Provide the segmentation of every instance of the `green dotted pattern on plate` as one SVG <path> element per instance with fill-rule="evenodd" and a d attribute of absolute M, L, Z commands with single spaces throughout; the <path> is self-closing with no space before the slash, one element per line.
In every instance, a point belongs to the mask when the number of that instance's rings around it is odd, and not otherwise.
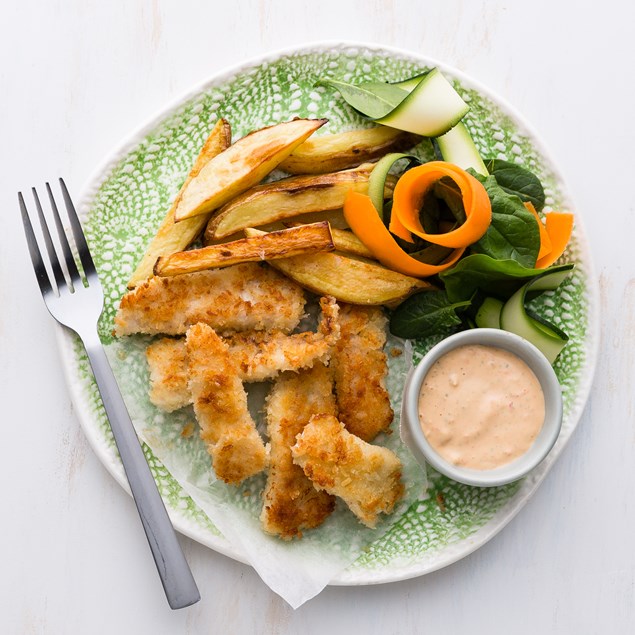
<path fill-rule="evenodd" d="M 114 166 L 92 200 L 85 225 L 88 240 L 105 290 L 106 304 L 99 328 L 103 343 L 112 343 L 113 318 L 127 281 L 216 120 L 222 116 L 230 121 L 235 139 L 256 128 L 298 117 L 327 117 L 330 123 L 317 134 L 338 132 L 368 125 L 330 89 L 313 86 L 318 78 L 328 76 L 353 81 L 403 79 L 423 70 L 422 66 L 410 60 L 357 49 L 339 51 L 294 54 L 238 73 L 235 77 L 201 92 L 168 116 Z M 364 551 L 351 569 L 360 570 L 379 569 L 393 562 L 414 561 L 462 541 L 486 524 L 519 490 L 521 482 L 504 487 L 483 489 L 461 485 L 429 470 L 429 498 L 412 503 L 387 532 Z M 515 161 L 533 170 L 542 179 L 547 195 L 547 207 L 559 208 L 567 205 L 555 179 L 526 135 L 489 99 L 454 82 L 472 109 L 465 120 L 482 155 Z M 587 325 L 584 274 L 580 267 L 562 288 L 539 299 L 536 309 L 570 334 L 571 340 L 555 367 L 563 388 L 566 421 L 574 400 L 584 362 L 584 339 Z M 161 492 L 168 504 L 192 523 L 213 535 L 219 532 L 145 446 L 145 451 Z M 81 345 L 75 345 L 77 368 L 99 425 L 99 432 L 114 454 L 112 439 Z M 415 360 L 423 354 L 435 340 L 431 338 L 414 343 Z M 577 251 L 575 238 L 563 260 L 576 261 Z M 418 148 L 422 156 L 430 157 L 428 143 Z"/>

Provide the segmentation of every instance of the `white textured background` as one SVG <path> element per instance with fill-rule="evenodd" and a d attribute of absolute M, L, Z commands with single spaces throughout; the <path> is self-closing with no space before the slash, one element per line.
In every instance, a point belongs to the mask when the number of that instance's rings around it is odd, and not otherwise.
<path fill-rule="evenodd" d="M 0 208 L 3 225 L 0 237 L 0 389 L 3 400 L 0 475 L 3 488 L 0 546 L 0 634 L 174 634 L 417 633 L 612 634 L 631 633 L 635 619 L 635 455 L 633 342 L 635 338 L 635 198 L 632 194 L 635 96 L 633 78 L 635 10 L 630 2 L 397 1 L 362 0 L 199 2 L 111 0 L 29 1 L 2 0 L 0 15 Z M 61 374 L 51 321 L 43 306 L 28 259 L 18 214 L 16 191 L 62 175 L 77 194 L 94 168 L 119 140 L 183 91 L 227 66 L 280 47 L 326 39 L 354 39 L 402 47 L 441 59 L 482 81 L 523 113 L 541 134 L 562 169 L 590 237 L 601 290 L 603 332 L 593 392 L 578 431 L 536 495 L 508 527 L 484 548 L 445 570 L 407 582 L 374 587 L 330 588 L 295 612 L 267 589 L 252 570 L 183 538 L 183 544 L 204 598 L 197 606 L 173 613 L 167 607 L 132 503 L 95 458 L 80 432 Z"/>

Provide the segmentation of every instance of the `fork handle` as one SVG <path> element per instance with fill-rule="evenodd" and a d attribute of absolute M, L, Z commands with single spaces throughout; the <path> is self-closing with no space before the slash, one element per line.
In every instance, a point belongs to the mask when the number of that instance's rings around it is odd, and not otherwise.
<path fill-rule="evenodd" d="M 169 605 L 173 609 L 183 608 L 193 604 L 200 600 L 200 594 L 182 550 L 152 475 L 103 347 L 96 333 L 94 337 L 82 338 L 110 424 L 135 503 L 143 525 Z"/>

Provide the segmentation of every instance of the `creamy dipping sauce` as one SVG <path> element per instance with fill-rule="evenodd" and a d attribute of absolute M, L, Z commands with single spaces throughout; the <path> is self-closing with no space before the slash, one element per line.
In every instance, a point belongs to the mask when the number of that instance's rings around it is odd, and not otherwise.
<path fill-rule="evenodd" d="M 454 465 L 482 470 L 494 469 L 510 462 L 524 454 L 532 445 L 543 425 L 545 416 L 545 404 L 543 392 L 538 379 L 526 363 L 514 354 L 501 348 L 479 345 L 465 345 L 457 348 L 440 357 L 432 366 L 424 379 L 419 398 L 419 420 L 427 440 L 439 455 Z"/>

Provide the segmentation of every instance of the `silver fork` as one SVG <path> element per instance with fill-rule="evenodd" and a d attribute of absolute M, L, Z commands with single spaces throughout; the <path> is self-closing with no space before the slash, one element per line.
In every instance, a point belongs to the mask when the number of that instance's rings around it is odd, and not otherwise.
<path fill-rule="evenodd" d="M 40 250 L 22 194 L 18 195 L 29 251 L 43 298 L 50 313 L 58 322 L 76 332 L 84 344 L 102 399 L 125 471 L 170 607 L 175 610 L 196 603 L 201 597 L 168 516 L 135 432 L 129 415 L 97 332 L 97 322 L 103 309 L 104 297 L 102 288 L 78 218 L 64 181 L 59 180 L 76 248 L 84 275 L 84 282 L 76 263 L 50 185 L 46 185 L 62 255 L 61 262 L 51 236 L 37 192 L 32 189 L 52 277 L 48 274 L 45 263 L 46 255 Z"/>

